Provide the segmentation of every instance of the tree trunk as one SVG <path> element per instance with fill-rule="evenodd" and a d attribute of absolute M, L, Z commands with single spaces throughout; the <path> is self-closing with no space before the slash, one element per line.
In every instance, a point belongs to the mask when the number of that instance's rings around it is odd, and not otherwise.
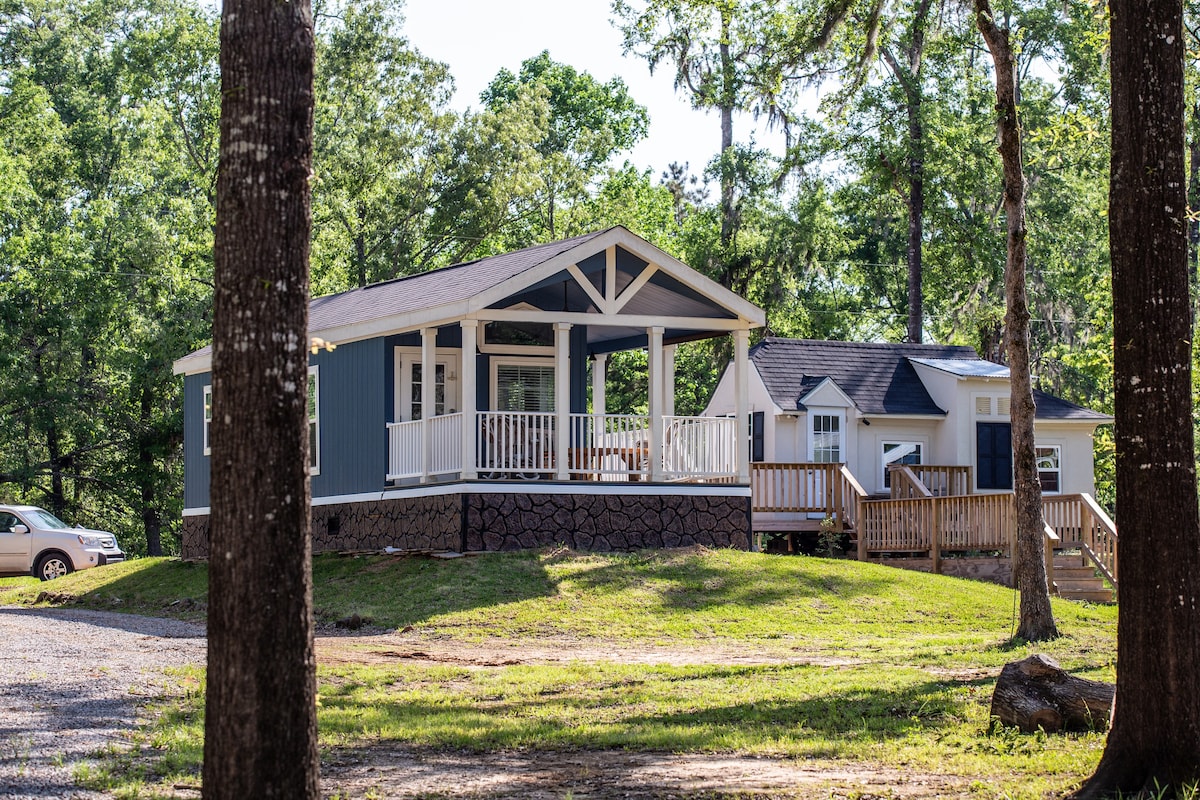
<path fill-rule="evenodd" d="M 1195 102 L 1191 109 L 1190 139 L 1188 143 L 1188 206 L 1189 210 L 1188 229 L 1190 280 L 1190 287 L 1194 297 L 1196 291 L 1200 289 L 1200 218 L 1195 215 L 1200 206 L 1200 102 Z M 1193 321 L 1200 317 L 1200 309 L 1193 309 Z"/>
<path fill-rule="evenodd" d="M 732 287 L 736 279 L 731 248 L 735 226 L 735 172 L 732 125 L 734 108 L 737 102 L 735 66 L 730 47 L 732 32 L 732 6 L 721 6 L 721 37 L 719 48 L 722 87 L 719 105 L 721 131 L 720 170 L 720 198 L 721 218 L 720 237 L 722 266 L 721 283 L 727 288 Z"/>
<path fill-rule="evenodd" d="M 926 28 L 931 4 L 930 0 L 922 0 L 915 9 L 910 46 L 908 50 L 907 71 L 901 78 L 906 98 L 909 146 L 908 175 L 909 188 L 907 205 L 908 215 L 907 273 L 907 340 L 919 344 L 923 339 L 923 257 L 924 175 L 923 97 L 922 68 Z"/>
<path fill-rule="evenodd" d="M 1105 751 L 1095 772 L 1074 797 L 1095 798 L 1120 791 L 1127 796 L 1149 788 L 1155 797 L 1164 796 L 1156 787 L 1175 791 L 1200 777 L 1200 619 L 1196 577 L 1200 572 L 1200 528 L 1194 451 L 1191 358 L 1191 312 L 1188 288 L 1187 235 L 1183 123 L 1185 106 L 1183 12 L 1181 0 L 1111 0 L 1112 151 L 1109 222 L 1113 285 L 1117 505 L 1122 523 L 1116 705 Z"/>
<path fill-rule="evenodd" d="M 286 3 L 269 0 L 225 0 L 221 28 L 222 103 L 215 245 L 210 595 L 203 793 L 205 798 L 318 798 L 308 461 L 307 366 L 307 321 L 313 90 L 313 22 L 308 0 Z"/>
<path fill-rule="evenodd" d="M 161 535 L 161 517 L 156 506 L 155 466 L 156 458 L 152 439 L 153 421 L 152 417 L 154 393 L 152 388 L 146 380 L 140 388 L 139 397 L 138 471 L 138 480 L 140 484 L 140 512 L 145 532 L 148 556 L 162 556 Z"/>
<path fill-rule="evenodd" d="M 1007 254 L 1005 272 L 1007 308 L 1005 323 L 1010 376 L 1012 440 L 1016 515 L 1014 582 L 1020 592 L 1020 619 L 1016 636 L 1031 642 L 1058 637 L 1050 601 L 1044 558 L 1044 523 L 1042 515 L 1040 483 L 1036 468 L 1033 427 L 1035 412 L 1030 373 L 1029 314 L 1026 291 L 1025 179 L 1023 174 L 1021 132 L 1017 114 L 1015 64 L 1007 29 L 1000 29 L 995 23 L 988 0 L 975 0 L 976 22 L 988 46 L 996 70 L 997 128 L 1004 178 L 1004 206 L 1007 225 Z"/>
<path fill-rule="evenodd" d="M 923 338 L 923 267 L 922 263 L 924 196 L 924 163 L 923 130 L 921 115 L 922 96 L 918 87 L 918 92 L 908 98 L 908 119 L 910 155 L 908 165 L 909 179 L 908 208 L 907 283 L 907 340 L 919 344 Z"/>
<path fill-rule="evenodd" d="M 1006 725 L 1016 726 L 1025 732 L 1033 732 L 1040 728 L 1047 732 L 1102 730 L 1108 725 L 1115 688 L 1110 684 L 1078 678 L 1064 671 L 1053 659 L 1041 654 L 1035 654 L 1021 661 L 1006 664 L 1000 674 L 993 693 L 990 714 Z"/>

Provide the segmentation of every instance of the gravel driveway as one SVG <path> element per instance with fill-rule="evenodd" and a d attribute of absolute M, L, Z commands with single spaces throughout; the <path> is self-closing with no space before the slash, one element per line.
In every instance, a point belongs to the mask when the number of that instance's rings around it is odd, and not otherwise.
<path fill-rule="evenodd" d="M 155 695 L 164 681 L 163 668 L 204 663 L 206 650 L 203 625 L 172 620 L 84 610 L 0 607 L 0 797 L 10 800 L 100 798 L 106 795 L 77 788 L 71 777 L 71 766 L 111 743 L 119 743 L 124 732 L 134 727 L 141 698 Z"/>

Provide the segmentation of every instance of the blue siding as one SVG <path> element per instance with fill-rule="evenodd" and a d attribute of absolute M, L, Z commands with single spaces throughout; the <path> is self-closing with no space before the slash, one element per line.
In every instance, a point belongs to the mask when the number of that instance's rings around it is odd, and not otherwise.
<path fill-rule="evenodd" d="M 204 414 L 203 403 L 203 388 L 211 383 L 210 373 L 185 376 L 184 387 L 184 459 L 185 469 L 184 508 L 201 508 L 209 506 L 210 474 L 210 458 L 204 454 L 203 441 Z"/>
<path fill-rule="evenodd" d="M 319 368 L 320 416 L 320 473 L 312 478 L 312 495 L 318 497 L 377 491 L 383 489 L 387 468 L 387 440 L 384 378 L 388 356 L 381 338 L 340 345 L 334 352 L 319 352 L 310 362 Z"/>

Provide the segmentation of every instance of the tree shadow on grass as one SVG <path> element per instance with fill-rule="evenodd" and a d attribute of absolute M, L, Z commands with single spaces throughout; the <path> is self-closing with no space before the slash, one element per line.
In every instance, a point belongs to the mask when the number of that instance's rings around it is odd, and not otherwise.
<path fill-rule="evenodd" d="M 690 752 L 752 750 L 793 750 L 809 757 L 843 757 L 856 748 L 918 734 L 929 734 L 960 725 L 961 701 L 954 696 L 958 683 L 919 680 L 892 687 L 872 686 L 865 672 L 840 687 L 802 693 L 789 692 L 785 682 L 815 668 L 790 666 L 720 667 L 673 670 L 672 686 L 647 686 L 661 680 L 664 670 L 644 670 L 645 681 L 621 673 L 572 688 L 547 686 L 547 691 L 507 691 L 490 683 L 485 688 L 460 687 L 450 698 L 413 696 L 399 680 L 395 700 L 372 695 L 370 703 L 363 703 L 356 685 L 322 687 L 323 732 L 345 740 L 365 736 L 376 742 L 378 735 L 405 745 L 485 751 L 499 749 L 613 749 Z M 747 698 L 746 692 L 720 688 L 748 681 L 764 686 L 760 694 Z"/>

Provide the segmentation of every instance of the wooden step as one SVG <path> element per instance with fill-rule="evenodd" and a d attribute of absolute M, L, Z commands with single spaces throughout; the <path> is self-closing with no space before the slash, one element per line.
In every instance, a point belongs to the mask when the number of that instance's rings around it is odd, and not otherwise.
<path fill-rule="evenodd" d="M 1074 567 L 1064 568 L 1056 567 L 1054 571 L 1054 579 L 1060 581 L 1064 579 L 1069 580 L 1100 580 L 1094 568 L 1090 567 Z"/>
<path fill-rule="evenodd" d="M 1059 598 L 1075 601 L 1082 601 L 1106 603 L 1111 603 L 1113 598 L 1111 589 L 1091 590 L 1067 591 L 1059 589 Z"/>
<path fill-rule="evenodd" d="M 1053 580 L 1061 593 L 1073 591 L 1093 591 L 1106 590 L 1102 580 L 1094 578 L 1085 578 L 1077 579 L 1063 578 L 1056 575 Z"/>

